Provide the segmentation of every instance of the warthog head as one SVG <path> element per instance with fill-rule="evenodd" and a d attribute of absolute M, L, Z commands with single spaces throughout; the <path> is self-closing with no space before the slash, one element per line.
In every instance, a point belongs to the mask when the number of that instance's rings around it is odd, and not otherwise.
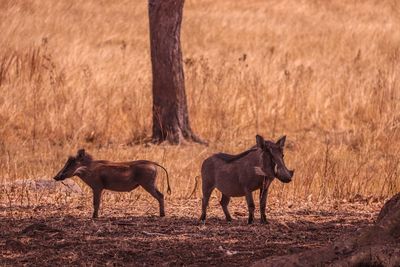
<path fill-rule="evenodd" d="M 283 151 L 286 138 L 286 136 L 281 137 L 276 143 L 269 141 L 265 141 L 263 137 L 257 135 L 256 138 L 258 148 L 262 149 L 262 167 L 256 171 L 260 174 L 270 177 L 272 176 L 278 178 L 281 182 L 286 183 L 290 183 L 294 174 L 294 170 L 288 170 L 284 162 L 284 155 Z"/>
<path fill-rule="evenodd" d="M 61 181 L 71 177 L 77 175 L 83 174 L 87 169 L 86 165 L 89 160 L 91 160 L 91 156 L 87 154 L 86 154 L 84 149 L 79 149 L 76 156 L 69 156 L 64 166 L 53 178 L 57 181 Z"/>

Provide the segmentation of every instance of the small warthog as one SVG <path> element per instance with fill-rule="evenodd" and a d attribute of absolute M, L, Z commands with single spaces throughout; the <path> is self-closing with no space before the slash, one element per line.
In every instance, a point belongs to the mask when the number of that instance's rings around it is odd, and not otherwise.
<path fill-rule="evenodd" d="M 166 172 L 168 189 L 166 191 L 170 194 L 171 191 L 169 183 L 168 171 L 162 166 L 157 163 L 151 161 L 143 160 L 124 162 L 113 162 L 102 160 L 93 160 L 92 156 L 86 153 L 84 149 L 80 149 L 75 157 L 69 157 L 65 165 L 57 174 L 53 179 L 60 181 L 73 176 L 78 176 L 93 190 L 93 203 L 94 207 L 93 218 L 97 218 L 100 204 L 102 191 L 106 189 L 114 191 L 125 192 L 132 191 L 140 185 L 155 198 L 159 201 L 159 211 L 161 217 L 165 216 L 164 205 L 164 195 L 156 188 L 155 183 L 157 172 L 156 166 L 160 167 Z"/>
<path fill-rule="evenodd" d="M 249 214 L 248 223 L 251 224 L 254 219 L 254 213 L 255 207 L 252 194 L 253 191 L 260 189 L 260 203 L 261 223 L 267 223 L 267 219 L 265 213 L 268 189 L 275 176 L 283 183 L 289 183 L 293 177 L 294 171 L 289 171 L 285 165 L 283 158 L 284 156 L 283 151 L 286 135 L 279 139 L 276 143 L 271 141 L 265 141 L 262 136 L 257 135 L 256 138 L 257 145 L 248 150 L 237 155 L 231 155 L 223 153 L 214 154 L 208 158 L 203 162 L 201 171 L 202 177 L 202 189 L 203 193 L 202 206 L 202 214 L 200 219 L 204 224 L 206 217 L 206 211 L 212 191 L 216 188 L 223 194 L 220 203 L 224 212 L 227 221 L 231 221 L 232 218 L 228 210 L 228 205 L 231 197 L 236 197 L 245 196 L 247 202 Z"/>

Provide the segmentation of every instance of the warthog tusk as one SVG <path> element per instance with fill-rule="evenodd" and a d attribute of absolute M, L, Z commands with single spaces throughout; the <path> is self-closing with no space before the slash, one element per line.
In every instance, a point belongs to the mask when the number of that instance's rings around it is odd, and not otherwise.
<path fill-rule="evenodd" d="M 256 174 L 262 176 L 266 176 L 266 173 L 260 168 L 262 167 L 254 167 L 255 173 Z"/>

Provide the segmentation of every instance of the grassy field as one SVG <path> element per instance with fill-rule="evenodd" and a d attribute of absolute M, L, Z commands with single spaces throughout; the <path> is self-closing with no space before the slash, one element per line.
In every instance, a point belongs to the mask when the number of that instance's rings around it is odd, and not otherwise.
<path fill-rule="evenodd" d="M 169 170 L 173 192 L 169 198 L 188 198 L 194 190 L 201 163 L 206 157 L 217 151 L 236 153 L 254 145 L 257 132 L 267 139 L 276 139 L 282 135 L 288 135 L 286 158 L 287 166 L 296 170 L 294 181 L 287 186 L 275 181 L 271 190 L 272 197 L 293 202 L 301 200 L 316 201 L 352 199 L 360 196 L 369 200 L 381 200 L 400 190 L 400 30 L 400 3 L 395 0 L 376 1 L 368 0 L 356 1 L 334 0 L 234 1 L 186 0 L 182 36 L 186 85 L 192 126 L 197 134 L 209 141 L 210 145 L 152 146 L 143 142 L 151 133 L 151 78 L 147 8 L 147 1 L 12 1 L 2 0 L 0 6 L 0 184 L 19 179 L 51 178 L 62 166 L 68 155 L 83 147 L 96 158 L 115 160 L 147 159 L 157 161 Z M 0 195 L 0 203 L 19 203 L 34 198 L 26 191 L 10 192 Z M 201 193 L 198 186 L 193 196 L 200 199 Z"/>

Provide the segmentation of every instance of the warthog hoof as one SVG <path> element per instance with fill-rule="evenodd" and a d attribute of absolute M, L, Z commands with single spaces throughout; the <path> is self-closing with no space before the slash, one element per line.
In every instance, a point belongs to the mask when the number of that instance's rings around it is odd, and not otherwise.
<path fill-rule="evenodd" d="M 261 224 L 269 224 L 269 221 L 268 221 L 266 216 L 264 215 L 265 216 L 261 216 L 261 221 L 260 219 Z"/>

